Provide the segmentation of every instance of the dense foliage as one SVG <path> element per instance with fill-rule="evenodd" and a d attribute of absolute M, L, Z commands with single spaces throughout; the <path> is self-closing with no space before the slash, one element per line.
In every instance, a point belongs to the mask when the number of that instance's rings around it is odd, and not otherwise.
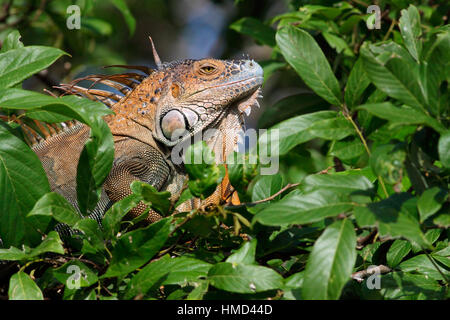
<path fill-rule="evenodd" d="M 0 261 L 0 295 L 12 299 L 227 299 L 447 299 L 450 273 L 449 214 L 450 139 L 449 122 L 450 34 L 445 15 L 449 8 L 445 1 L 408 3 L 381 0 L 381 29 L 368 29 L 375 17 L 365 14 L 369 1 L 310 4 L 291 0 L 290 11 L 265 21 L 248 16 L 233 22 L 229 28 L 252 38 L 259 44 L 272 48 L 271 60 L 263 62 L 266 80 L 277 73 L 293 85 L 311 89 L 283 99 L 268 107 L 259 120 L 260 127 L 269 129 L 260 139 L 259 149 L 276 142 L 279 150 L 270 156 L 280 158 L 280 172 L 272 175 L 260 175 L 259 165 L 235 164 L 228 166 L 230 181 L 238 191 L 242 205 L 206 208 L 174 215 L 168 192 L 159 192 L 145 183 L 132 183 L 134 194 L 115 204 L 104 216 L 101 229 L 94 220 L 83 219 L 63 197 L 51 191 L 39 160 L 26 143 L 20 127 L 11 121 L 13 113 L 32 127 L 32 118 L 52 123 L 73 119 L 86 123 L 92 130 L 78 166 L 78 202 L 83 215 L 94 207 L 113 159 L 112 134 L 100 117 L 111 112 L 104 105 L 72 96 L 56 97 L 22 89 L 24 80 L 48 67 L 66 53 L 51 46 L 24 46 L 14 25 L 5 31 L 0 56 L 0 110 L 4 116 L 0 124 Z M 194 196 L 207 197 L 224 176 L 223 165 L 189 163 L 186 167 L 190 181 L 179 202 Z M 152 225 L 134 228 L 138 221 L 121 220 L 140 200 L 167 217 Z M 64 244 L 53 227 L 61 221 L 80 231 Z M 132 33 L 135 21 L 123 0 L 112 1 L 123 13 Z M 200 152 L 211 158 L 210 151 L 200 144 L 190 150 L 192 156 Z M 101 20 L 90 19 L 91 30 L 103 31 Z M 377 266 L 382 278 L 372 278 L 370 266 Z M 266 139 L 278 129 L 279 142 Z M 57 8 L 51 7 L 45 14 L 57 15 Z"/>

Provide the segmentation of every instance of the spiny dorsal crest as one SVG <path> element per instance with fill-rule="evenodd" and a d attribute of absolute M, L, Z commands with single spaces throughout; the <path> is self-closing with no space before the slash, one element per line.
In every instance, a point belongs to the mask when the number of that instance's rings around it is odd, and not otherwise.
<path fill-rule="evenodd" d="M 102 68 L 109 68 L 114 67 L 140 71 L 142 73 L 130 72 L 108 75 L 91 75 L 73 80 L 68 84 L 61 84 L 55 87 L 63 92 L 61 96 L 68 94 L 76 95 L 84 97 L 94 101 L 99 101 L 111 108 L 115 104 L 128 95 L 146 78 L 155 71 L 147 66 L 127 65 L 110 65 Z M 13 116 L 6 116 L 0 115 L 0 119 L 17 123 L 21 127 L 27 142 L 32 148 L 51 137 L 72 129 L 77 125 L 77 121 L 68 121 L 61 123 L 46 123 L 41 121 Z M 162 70 L 165 66 L 161 61 L 154 45 L 152 38 L 149 37 L 157 70 Z M 95 89 L 93 87 L 97 84 L 102 84 L 116 90 L 119 94 L 112 91 Z M 91 83 L 87 88 L 77 85 L 82 81 L 90 81 Z M 50 91 L 44 90 L 49 94 L 54 95 Z"/>

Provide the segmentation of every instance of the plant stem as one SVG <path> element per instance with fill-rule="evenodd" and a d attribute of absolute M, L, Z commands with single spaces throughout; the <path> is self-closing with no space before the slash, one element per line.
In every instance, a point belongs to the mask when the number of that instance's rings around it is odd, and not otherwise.
<path fill-rule="evenodd" d="M 369 148 L 367 142 L 358 126 L 352 118 L 345 104 L 343 104 L 342 107 L 344 117 L 352 124 L 360 139 L 368 155 L 371 156 L 371 153 Z M 387 199 L 387 197 L 389 197 L 386 187 L 383 180 L 381 176 L 377 176 L 378 180 Z"/>
<path fill-rule="evenodd" d="M 393 19 L 387 33 L 386 34 L 383 39 L 383 41 L 386 41 L 388 38 L 394 27 L 396 23 L 396 21 L 397 20 Z"/>
<path fill-rule="evenodd" d="M 433 265 L 435 268 L 440 274 L 447 284 L 448 286 L 449 282 L 448 279 L 436 263 L 432 257 L 428 254 L 424 248 L 422 248 L 423 251 L 427 257 Z"/>

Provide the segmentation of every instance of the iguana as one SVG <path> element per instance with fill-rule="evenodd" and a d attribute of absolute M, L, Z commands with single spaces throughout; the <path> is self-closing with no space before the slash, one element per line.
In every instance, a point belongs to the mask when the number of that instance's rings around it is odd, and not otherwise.
<path fill-rule="evenodd" d="M 90 99 L 103 102 L 111 108 L 114 114 L 103 117 L 113 134 L 115 151 L 113 166 L 103 185 L 102 197 L 90 217 L 100 221 L 104 213 L 112 204 L 131 194 L 130 183 L 136 179 L 149 183 L 157 189 L 170 191 L 173 199 L 178 198 L 187 176 L 183 166 L 173 164 L 170 159 L 171 149 L 179 143 L 209 128 L 218 128 L 222 134 L 210 137 L 207 143 L 216 155 L 216 161 L 221 160 L 235 148 L 238 139 L 237 134 L 244 126 L 244 113 L 248 113 L 253 106 L 258 104 L 257 100 L 263 80 L 263 69 L 254 60 L 219 60 L 215 59 L 187 60 L 166 63 L 162 63 L 151 40 L 156 69 L 137 66 L 120 66 L 141 71 L 146 75 L 132 72 L 107 76 L 101 75 L 94 75 L 78 79 L 70 84 L 63 84 L 58 87 L 70 94 L 80 95 Z M 31 146 L 39 158 L 47 175 L 52 190 L 61 194 L 77 207 L 76 177 L 77 165 L 83 147 L 90 134 L 90 127 L 78 122 L 70 123 L 62 131 L 47 135 L 42 141 Z M 206 203 L 216 203 L 231 198 L 232 189 L 226 176 L 214 193 L 206 199 Z M 79 80 L 88 80 L 110 86 L 122 94 L 77 86 Z M 182 204 L 177 210 L 182 211 L 198 207 L 201 203 L 198 198 Z M 147 211 L 146 205 L 141 203 L 128 214 L 135 217 Z M 146 220 L 151 223 L 161 218 L 157 212 L 150 210 Z"/>

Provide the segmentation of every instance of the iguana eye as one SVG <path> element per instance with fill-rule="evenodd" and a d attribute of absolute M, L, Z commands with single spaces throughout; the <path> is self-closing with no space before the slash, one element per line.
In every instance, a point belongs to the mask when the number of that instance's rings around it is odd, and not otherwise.
<path fill-rule="evenodd" d="M 186 125 L 184 116 L 178 111 L 173 110 L 165 114 L 161 121 L 161 128 L 164 135 L 167 139 L 173 141 L 182 136 L 186 129 Z"/>
<path fill-rule="evenodd" d="M 210 65 L 205 65 L 200 68 L 202 72 L 206 74 L 210 74 L 214 72 L 217 69 L 214 66 Z"/>

